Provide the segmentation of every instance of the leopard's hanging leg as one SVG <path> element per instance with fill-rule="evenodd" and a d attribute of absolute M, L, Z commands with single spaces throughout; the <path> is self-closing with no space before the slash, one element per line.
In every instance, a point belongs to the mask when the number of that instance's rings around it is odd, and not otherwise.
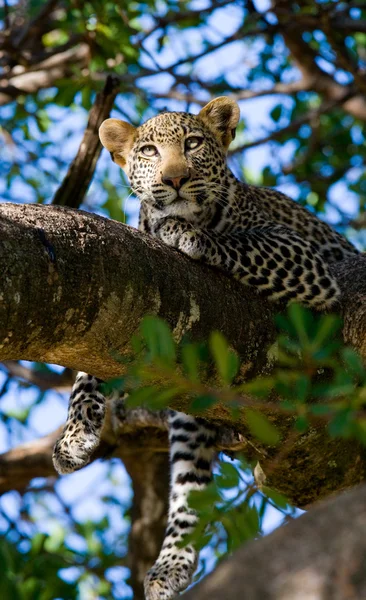
<path fill-rule="evenodd" d="M 158 558 L 154 565 L 147 574 L 145 580 L 145 592 L 146 600 L 169 600 L 175 597 L 179 591 L 184 590 L 191 582 L 192 577 L 197 565 L 197 554 L 192 545 L 180 547 L 185 535 L 192 532 L 197 521 L 196 513 L 188 507 L 188 496 L 191 490 L 200 490 L 206 487 L 212 479 L 212 465 L 215 454 L 216 428 L 203 420 L 170 410 L 169 423 L 170 454 L 171 470 L 171 488 L 168 521 L 166 533 L 162 548 Z"/>
<path fill-rule="evenodd" d="M 63 474 L 72 472 L 86 465 L 89 461 L 92 453 L 99 444 L 105 413 L 105 398 L 98 390 L 101 380 L 85 373 L 79 372 L 73 387 L 69 402 L 67 421 L 60 437 L 55 444 L 53 455 L 53 461 L 56 471 Z"/>

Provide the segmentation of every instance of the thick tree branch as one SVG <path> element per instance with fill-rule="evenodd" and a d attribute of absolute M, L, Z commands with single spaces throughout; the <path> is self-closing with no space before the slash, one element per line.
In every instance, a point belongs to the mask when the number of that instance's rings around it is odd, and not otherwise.
<path fill-rule="evenodd" d="M 242 597 L 252 600 L 268 600 L 323 599 L 327 598 L 337 600 L 366 598 L 366 484 L 347 493 L 340 495 L 321 504 L 303 516 L 262 539 L 248 543 L 242 547 L 192 590 L 185 595 L 186 600 L 237 600 Z"/>
<path fill-rule="evenodd" d="M 273 315 L 278 309 L 238 283 L 203 265 L 194 262 L 156 240 L 124 225 L 86 213 L 54 207 L 6 204 L 1 206 L 0 259 L 5 274 L 0 282 L 2 299 L 0 310 L 0 359 L 25 359 L 62 364 L 70 368 L 85 370 L 105 379 L 121 374 L 124 369 L 124 359 L 130 355 L 130 340 L 146 313 L 158 314 L 168 320 L 177 340 L 186 334 L 195 339 L 207 339 L 209 332 L 218 327 L 241 356 L 245 374 L 252 375 L 266 372 L 272 367 L 266 351 L 274 336 Z M 365 450 L 353 442 L 330 438 L 324 422 L 317 422 L 306 436 L 299 439 L 291 452 L 270 477 L 271 485 L 281 490 L 298 506 L 309 504 L 319 497 L 355 484 L 364 478 L 366 469 Z M 345 320 L 345 337 L 366 357 L 366 321 L 365 314 L 366 276 L 366 260 L 360 256 L 334 267 L 344 293 L 342 308 Z M 248 457 L 260 460 L 265 471 L 276 450 L 253 445 L 244 418 L 233 422 L 230 411 L 222 404 L 213 407 L 206 415 L 215 422 L 234 428 L 248 440 L 244 451 Z M 273 409 L 277 400 L 272 396 L 265 411 L 277 425 L 285 441 L 292 426 L 292 418 Z M 121 448 L 121 442 L 116 437 L 116 427 L 107 425 L 104 438 L 108 445 L 107 454 L 115 447 Z M 184 397 L 174 403 L 175 408 L 190 411 L 189 399 Z M 158 437 L 161 449 L 167 445 Z"/>
<path fill-rule="evenodd" d="M 177 340 L 186 333 L 205 340 L 217 324 L 245 361 L 256 361 L 256 369 L 263 368 L 267 361 L 265 346 L 273 339 L 272 307 L 261 299 L 259 304 L 253 293 L 229 278 L 189 259 L 154 239 L 122 224 L 80 211 L 47 206 L 2 204 L 0 208 L 1 263 L 5 274 L 0 283 L 3 299 L 0 309 L 1 359 L 25 359 L 62 364 L 71 368 L 82 368 L 104 378 L 116 376 L 124 369 L 119 359 L 128 354 L 131 336 L 137 331 L 144 314 L 159 314 L 170 322 Z M 255 339 L 250 330 L 257 320 Z"/>

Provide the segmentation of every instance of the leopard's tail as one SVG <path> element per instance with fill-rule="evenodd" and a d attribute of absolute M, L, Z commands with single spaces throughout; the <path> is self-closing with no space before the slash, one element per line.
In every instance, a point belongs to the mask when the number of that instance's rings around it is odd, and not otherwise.
<path fill-rule="evenodd" d="M 216 428 L 202 419 L 198 419 L 179 412 L 170 411 L 169 420 L 170 453 L 171 469 L 171 486 L 169 512 L 167 528 L 162 548 L 157 561 L 147 575 L 145 581 L 145 592 L 147 600 L 169 600 L 189 585 L 197 565 L 197 553 L 191 544 L 181 547 L 186 535 L 192 532 L 197 522 L 197 516 L 194 510 L 190 509 L 188 503 L 188 497 L 191 491 L 204 489 L 212 480 L 212 466 L 215 455 Z"/>

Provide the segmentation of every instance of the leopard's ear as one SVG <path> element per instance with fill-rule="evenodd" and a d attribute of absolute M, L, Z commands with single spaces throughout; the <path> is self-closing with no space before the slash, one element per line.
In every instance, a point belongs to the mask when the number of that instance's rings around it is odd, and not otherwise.
<path fill-rule="evenodd" d="M 112 160 L 125 170 L 126 170 L 128 155 L 133 145 L 136 133 L 136 129 L 131 125 L 124 121 L 112 118 L 108 118 L 102 123 L 99 129 L 99 136 L 102 144 L 111 154 Z"/>
<path fill-rule="evenodd" d="M 232 99 L 222 96 L 211 101 L 200 111 L 199 116 L 205 123 L 209 125 L 226 150 L 235 137 L 235 132 L 240 116 L 240 110 L 238 104 Z"/>

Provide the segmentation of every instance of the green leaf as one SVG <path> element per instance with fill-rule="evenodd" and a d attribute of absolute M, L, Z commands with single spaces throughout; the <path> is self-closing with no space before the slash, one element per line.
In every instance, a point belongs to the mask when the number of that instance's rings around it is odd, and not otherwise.
<path fill-rule="evenodd" d="M 239 364 L 238 356 L 230 349 L 224 336 L 218 331 L 213 331 L 210 337 L 209 344 L 212 355 L 215 361 L 216 367 L 222 380 L 226 384 L 230 384 L 238 372 Z"/>
<path fill-rule="evenodd" d="M 291 321 L 295 329 L 300 342 L 304 346 L 308 344 L 309 340 L 309 336 L 308 334 L 312 327 L 313 319 L 310 311 L 306 309 L 302 306 L 298 304 L 294 303 L 288 307 L 288 314 Z"/>
<path fill-rule="evenodd" d="M 313 343 L 316 348 L 320 348 L 325 342 L 335 337 L 334 336 L 339 330 L 341 326 L 342 322 L 337 316 L 333 315 L 322 315 L 317 327 L 315 337 Z"/>
<path fill-rule="evenodd" d="M 187 375 L 192 382 L 199 382 L 199 363 L 200 365 L 199 350 L 197 344 L 187 344 L 182 345 L 181 352 L 181 356 L 183 364 L 184 370 Z"/>
<path fill-rule="evenodd" d="M 191 508 L 201 511 L 207 508 L 212 514 L 212 506 L 217 502 L 221 500 L 216 484 L 212 483 L 203 490 L 194 490 L 190 492 L 188 501 Z"/>
<path fill-rule="evenodd" d="M 296 419 L 295 426 L 296 430 L 301 433 L 305 433 L 307 430 L 309 426 L 309 421 L 307 417 L 303 414 L 300 414 Z"/>
<path fill-rule="evenodd" d="M 215 396 L 209 395 L 202 395 L 197 397 L 192 400 L 190 406 L 193 412 L 198 413 L 203 412 L 218 402 L 218 400 Z"/>
<path fill-rule="evenodd" d="M 282 115 L 283 110 L 283 106 L 280 104 L 278 104 L 271 110 L 270 115 L 272 119 L 276 122 L 278 122 L 280 119 Z"/>
<path fill-rule="evenodd" d="M 365 368 L 363 362 L 361 358 L 357 352 L 351 348 L 345 347 L 347 348 L 342 348 L 341 352 L 343 360 L 345 364 L 352 374 L 359 377 L 363 379 L 365 378 Z"/>
<path fill-rule="evenodd" d="M 263 486 L 261 491 L 269 498 L 280 508 L 284 509 L 288 506 L 288 502 L 285 496 L 281 494 L 275 490 L 269 487 L 265 486 Z"/>
<path fill-rule="evenodd" d="M 332 437 L 343 437 L 347 438 L 351 436 L 352 430 L 352 423 L 354 415 L 352 408 L 346 407 L 339 410 L 335 416 L 329 424 L 328 428 L 329 432 Z"/>
<path fill-rule="evenodd" d="M 140 330 L 145 341 L 150 355 L 150 359 L 162 359 L 170 364 L 174 363 L 176 359 L 176 350 L 174 341 L 168 324 L 161 318 L 153 316 L 145 316 L 141 324 Z"/>
<path fill-rule="evenodd" d="M 219 488 L 232 488 L 238 486 L 240 479 L 240 474 L 237 468 L 232 464 L 227 462 L 223 462 L 220 466 L 220 475 L 215 478 L 216 483 Z"/>
<path fill-rule="evenodd" d="M 277 445 L 280 439 L 280 435 L 275 426 L 273 426 L 267 418 L 263 415 L 257 411 L 250 409 L 245 409 L 246 422 L 252 434 L 258 439 L 264 443 L 270 445 Z"/>

